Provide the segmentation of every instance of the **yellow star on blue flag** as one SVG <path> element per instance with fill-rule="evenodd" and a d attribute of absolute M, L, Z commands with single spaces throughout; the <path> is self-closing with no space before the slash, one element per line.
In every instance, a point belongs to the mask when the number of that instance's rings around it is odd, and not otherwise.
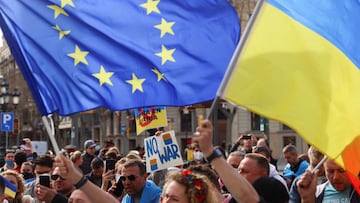
<path fill-rule="evenodd" d="M 175 1 L 153 0 L 106 0 L 78 1 L 70 0 L 44 1 L 10 1 L 0 1 L 0 25 L 13 55 L 27 82 L 41 114 L 46 115 L 53 113 L 64 116 L 102 107 L 117 111 L 152 106 L 184 106 L 204 102 L 214 99 L 217 91 L 240 37 L 240 23 L 235 9 L 225 0 L 217 0 L 210 3 L 206 0 L 187 0 Z"/>

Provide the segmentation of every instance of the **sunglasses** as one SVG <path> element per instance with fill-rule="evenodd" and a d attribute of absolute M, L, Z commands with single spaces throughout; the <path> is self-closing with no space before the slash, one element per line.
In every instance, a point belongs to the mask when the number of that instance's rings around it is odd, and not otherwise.
<path fill-rule="evenodd" d="M 56 180 L 59 178 L 61 179 L 59 180 L 66 180 L 64 178 L 56 174 L 52 175 L 51 174 L 51 179 L 55 181 Z"/>
<path fill-rule="evenodd" d="M 135 175 L 130 175 L 128 176 L 120 176 L 120 178 L 118 178 L 122 181 L 125 181 L 127 178 L 129 181 L 133 181 L 139 176 Z"/>

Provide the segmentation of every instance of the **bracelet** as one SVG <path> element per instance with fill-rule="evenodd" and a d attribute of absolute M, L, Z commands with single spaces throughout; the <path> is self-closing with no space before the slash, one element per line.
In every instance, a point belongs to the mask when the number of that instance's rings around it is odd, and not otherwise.
<path fill-rule="evenodd" d="M 78 189 L 85 185 L 88 180 L 87 177 L 83 176 L 79 182 L 75 184 L 74 185 L 77 190 Z"/>

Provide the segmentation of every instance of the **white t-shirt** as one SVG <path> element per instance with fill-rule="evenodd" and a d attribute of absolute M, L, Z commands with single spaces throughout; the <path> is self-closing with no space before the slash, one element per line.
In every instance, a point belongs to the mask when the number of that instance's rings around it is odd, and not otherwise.
<path fill-rule="evenodd" d="M 271 164 L 269 164 L 269 177 L 272 177 L 280 181 L 285 187 L 288 192 L 289 192 L 289 191 L 286 181 L 279 175 L 278 171 L 277 171 L 275 166 Z"/>

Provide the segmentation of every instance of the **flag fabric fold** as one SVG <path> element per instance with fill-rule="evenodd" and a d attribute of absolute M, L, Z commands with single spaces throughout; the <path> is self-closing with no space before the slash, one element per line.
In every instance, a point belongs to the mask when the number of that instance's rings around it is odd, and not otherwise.
<path fill-rule="evenodd" d="M 360 119 L 360 71 L 360 45 L 358 41 L 358 27 L 360 27 L 360 4 L 356 1 L 331 1 L 327 0 L 309 1 L 268 0 L 262 3 L 248 30 L 247 28 L 232 60 L 231 65 L 218 92 L 218 96 L 264 116 L 282 122 L 295 130 L 310 144 L 317 148 L 357 177 L 360 170 L 360 127 L 358 123 Z"/>
<path fill-rule="evenodd" d="M 100 107 L 104 107 L 114 110 L 121 110 L 152 106 L 180 106 L 212 100 L 221 81 L 240 36 L 240 25 L 236 12 L 226 0 L 186 0 L 180 1 L 158 0 L 101 0 L 91 1 L 87 0 L 77 1 L 68 0 L 32 1 L 20 0 L 18 1 L 0 1 L 0 24 L 7 42 L 25 78 L 42 115 L 47 115 L 56 111 L 59 115 L 67 115 Z"/>

